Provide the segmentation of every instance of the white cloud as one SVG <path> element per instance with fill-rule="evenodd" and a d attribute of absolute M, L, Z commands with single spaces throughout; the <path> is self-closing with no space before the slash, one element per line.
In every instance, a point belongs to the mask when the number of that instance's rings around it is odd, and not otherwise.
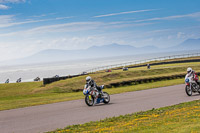
<path fill-rule="evenodd" d="M 95 16 L 93 16 L 97 18 L 104 17 L 113 16 L 125 14 L 137 13 L 141 12 L 144 12 L 156 10 L 158 9 L 148 9 L 146 10 L 142 10 L 130 11 L 124 12 L 114 13 L 101 15 Z"/>
<path fill-rule="evenodd" d="M 93 30 L 103 25 L 103 23 L 99 22 L 75 22 L 71 23 L 57 24 L 45 26 L 41 26 L 34 28 L 26 30 L 13 32 L 6 33 L 0 34 L 0 37 L 18 36 L 22 35 L 25 36 L 31 36 L 38 35 L 36 36 L 44 34 L 57 33 L 55 34 L 62 32 L 75 32 L 87 30 Z"/>
<path fill-rule="evenodd" d="M 59 20 L 65 19 L 74 18 L 72 17 L 58 17 L 54 19 Z"/>
<path fill-rule="evenodd" d="M 151 18 L 149 19 L 137 20 L 134 22 L 139 22 L 150 21 L 165 20 L 169 20 L 183 18 L 199 18 L 200 16 L 200 12 L 196 12 L 194 13 L 181 15 L 177 15 L 164 17 Z"/>
<path fill-rule="evenodd" d="M 108 23 L 104 25 L 105 26 L 101 28 L 108 29 L 118 29 L 116 28 L 120 29 L 119 28 L 131 27 L 135 27 L 149 25 L 156 24 L 154 23 L 136 23 L 126 22 L 120 23 L 119 21 L 118 25 L 116 22 L 116 24 L 111 22 L 112 23 Z"/>
<path fill-rule="evenodd" d="M 155 23 L 132 23 L 121 21 L 123 22 L 92 22 L 88 21 L 90 22 L 77 22 L 58 24 L 43 26 L 41 26 L 34 28 L 21 31 L 19 31 L 7 33 L 0 34 L 0 37 L 19 35 L 21 34 L 22 35 L 27 36 L 32 35 L 30 36 L 37 35 L 43 35 L 48 34 L 48 35 L 52 33 L 55 34 L 65 32 L 77 33 L 81 31 L 87 31 L 102 30 L 106 31 L 108 29 L 117 29 L 128 27 L 135 27 L 148 25 L 153 24 Z M 25 23 L 27 22 L 22 22 Z M 0 26 L 1 28 L 1 23 Z M 40 21 L 42 21 L 41 19 Z"/>
<path fill-rule="evenodd" d="M 168 35 L 167 39 L 169 40 L 173 38 L 173 36 L 172 35 Z"/>
<path fill-rule="evenodd" d="M 28 30 L 27 32 L 31 34 L 40 33 L 47 33 L 54 32 L 52 33 L 57 32 L 55 33 L 60 32 L 74 32 L 86 30 L 90 30 L 95 29 L 100 26 L 104 24 L 101 22 L 72 22 L 72 23 L 56 24 L 54 25 L 42 26 Z"/>
<path fill-rule="evenodd" d="M 30 17 L 38 18 L 48 16 L 45 14 L 40 14 L 42 15 L 36 15 Z"/>
<path fill-rule="evenodd" d="M 69 36 L 58 38 L 52 39 L 54 40 L 49 40 L 48 43 L 50 48 L 55 48 L 55 47 L 59 49 L 71 49 L 69 50 L 76 49 L 84 49 L 94 45 L 101 45 L 107 43 L 108 43 L 109 45 L 108 40 L 106 40 L 104 36 L 92 35 L 94 36 Z"/>
<path fill-rule="evenodd" d="M 0 9 L 4 10 L 9 9 L 9 7 L 5 5 L 0 4 Z"/>
<path fill-rule="evenodd" d="M 16 3 L 25 2 L 27 0 L 0 0 L 0 3 Z"/>
<path fill-rule="evenodd" d="M 0 21 L 1 19 L 0 24 L 0 25 L 5 24 L 12 22 L 14 15 L 0 15 Z"/>
<path fill-rule="evenodd" d="M 60 18 L 62 17 L 58 18 L 46 19 L 32 20 L 18 22 L 14 22 L 15 18 L 14 20 L 14 15 L 0 15 L 0 21 L 1 19 L 0 24 L 0 28 L 4 28 L 13 26 L 26 24 L 33 23 L 41 22 L 48 21 L 60 20 L 65 19 L 72 18 L 70 17 L 64 17 Z"/>
<path fill-rule="evenodd" d="M 31 16 L 30 17 L 36 18 L 45 17 L 50 15 L 54 15 L 58 13 L 49 13 L 47 14 L 43 14 Z"/>
<path fill-rule="evenodd" d="M 185 38 L 185 33 L 181 32 L 178 32 L 177 34 L 177 38 L 180 39 L 181 38 Z"/>
<path fill-rule="evenodd" d="M 0 23 L 0 28 L 4 28 L 13 26 L 25 24 L 32 23 L 40 22 L 45 21 L 49 21 L 47 20 L 30 20 L 30 21 L 16 22 L 2 23 Z"/>
<path fill-rule="evenodd" d="M 8 3 L 17 3 L 26 2 L 26 0 L 0 0 L 0 10 L 6 10 L 10 8 L 10 7 L 4 4 Z"/>

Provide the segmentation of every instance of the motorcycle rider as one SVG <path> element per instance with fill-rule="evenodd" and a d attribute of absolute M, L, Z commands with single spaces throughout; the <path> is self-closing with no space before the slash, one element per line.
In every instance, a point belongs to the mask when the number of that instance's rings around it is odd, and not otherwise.
<path fill-rule="evenodd" d="M 86 84 L 92 87 L 93 88 L 98 90 L 99 94 L 103 95 L 102 94 L 102 90 L 101 87 L 97 86 L 94 80 L 89 76 L 87 76 L 86 79 Z"/>
<path fill-rule="evenodd" d="M 199 82 L 197 74 L 196 75 L 195 71 L 191 70 L 193 69 L 189 67 L 188 69 L 187 67 L 187 76 L 186 74 L 185 79 L 190 78 L 198 84 L 199 84 Z"/>

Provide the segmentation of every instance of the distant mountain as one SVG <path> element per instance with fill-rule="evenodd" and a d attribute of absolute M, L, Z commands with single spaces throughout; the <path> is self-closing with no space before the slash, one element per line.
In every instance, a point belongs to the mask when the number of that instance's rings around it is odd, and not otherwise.
<path fill-rule="evenodd" d="M 189 39 L 187 40 L 186 40 L 182 43 L 176 46 L 164 49 L 158 48 L 154 46 L 136 47 L 128 45 L 111 44 L 107 45 L 99 46 L 93 46 L 87 49 L 81 50 L 67 50 L 53 49 L 49 49 L 42 51 L 39 52 L 31 56 L 16 60 L 8 61 L 1 63 L 0 64 L 24 64 L 41 63 L 52 62 L 65 61 L 70 60 L 83 59 L 100 58 L 105 57 L 122 56 L 126 55 L 145 54 L 163 52 L 183 51 L 186 50 L 186 51 L 191 50 L 196 50 L 200 49 L 200 39 Z"/>
<path fill-rule="evenodd" d="M 31 56 L 17 60 L 11 62 L 17 64 L 21 64 L 40 63 L 50 62 L 63 61 L 69 60 L 84 59 L 95 58 L 110 57 L 117 56 L 130 55 L 148 53 L 153 53 L 157 51 L 158 51 L 159 48 L 153 46 L 141 47 L 136 47 L 128 45 L 111 44 L 109 45 L 97 46 L 93 46 L 87 49 L 83 50 L 65 50 L 53 49 L 49 49 L 42 51 L 39 52 Z"/>
<path fill-rule="evenodd" d="M 134 51 L 135 53 L 137 48 L 134 47 L 129 45 L 125 45 L 113 44 L 109 44 L 111 45 L 95 46 L 91 47 L 86 50 L 89 53 L 95 57 L 95 56 L 102 57 L 117 56 L 125 55 L 134 54 Z"/>
<path fill-rule="evenodd" d="M 198 39 L 188 39 L 183 42 L 180 44 L 174 47 L 173 48 L 173 49 L 182 50 L 195 50 L 200 49 L 200 38 Z"/>
<path fill-rule="evenodd" d="M 152 53 L 156 52 L 159 48 L 152 46 L 140 47 L 136 47 L 128 45 L 111 44 L 110 45 L 96 46 L 90 47 L 90 48 L 85 51 L 87 51 L 93 54 L 101 53 L 100 57 L 104 56 L 105 57 L 109 56 L 113 56 L 130 55 L 146 53 Z"/>

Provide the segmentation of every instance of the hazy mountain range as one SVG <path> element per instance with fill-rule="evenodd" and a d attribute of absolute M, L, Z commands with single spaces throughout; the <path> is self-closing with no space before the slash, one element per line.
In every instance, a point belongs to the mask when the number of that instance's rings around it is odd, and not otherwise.
<path fill-rule="evenodd" d="M 31 56 L 20 59 L 13 61 L 12 62 L 12 63 L 17 64 L 24 64 L 45 62 L 49 62 L 62 61 L 80 59 L 107 57 L 116 56 L 130 55 L 139 54 L 158 53 L 159 52 L 168 52 L 186 50 L 195 50 L 200 49 L 200 39 L 189 39 L 176 46 L 168 48 L 162 49 L 163 48 L 158 48 L 154 46 L 136 47 L 128 45 L 124 45 L 114 44 L 99 46 L 93 46 L 87 49 L 83 50 L 66 50 L 50 49 L 42 51 L 39 52 Z"/>
<path fill-rule="evenodd" d="M 195 50 L 199 49 L 200 51 L 200 38 L 198 39 L 189 39 L 178 45 L 174 47 L 171 48 L 173 48 L 181 50 Z"/>

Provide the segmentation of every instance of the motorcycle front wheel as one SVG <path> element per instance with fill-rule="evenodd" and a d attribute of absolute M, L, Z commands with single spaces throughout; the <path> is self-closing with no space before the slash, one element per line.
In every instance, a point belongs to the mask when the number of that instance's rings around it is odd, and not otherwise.
<path fill-rule="evenodd" d="M 200 95 L 200 88 L 198 88 L 198 92 Z"/>
<path fill-rule="evenodd" d="M 94 100 L 95 102 L 94 98 L 90 95 L 86 95 L 85 98 L 85 103 L 89 106 L 93 106 L 94 104 Z"/>
<path fill-rule="evenodd" d="M 106 104 L 108 104 L 110 101 L 110 97 L 108 93 L 107 92 L 103 92 L 104 101 L 102 101 Z"/>
<path fill-rule="evenodd" d="M 187 95 L 190 96 L 192 95 L 192 88 L 191 90 L 190 86 L 186 85 L 185 90 Z"/>

